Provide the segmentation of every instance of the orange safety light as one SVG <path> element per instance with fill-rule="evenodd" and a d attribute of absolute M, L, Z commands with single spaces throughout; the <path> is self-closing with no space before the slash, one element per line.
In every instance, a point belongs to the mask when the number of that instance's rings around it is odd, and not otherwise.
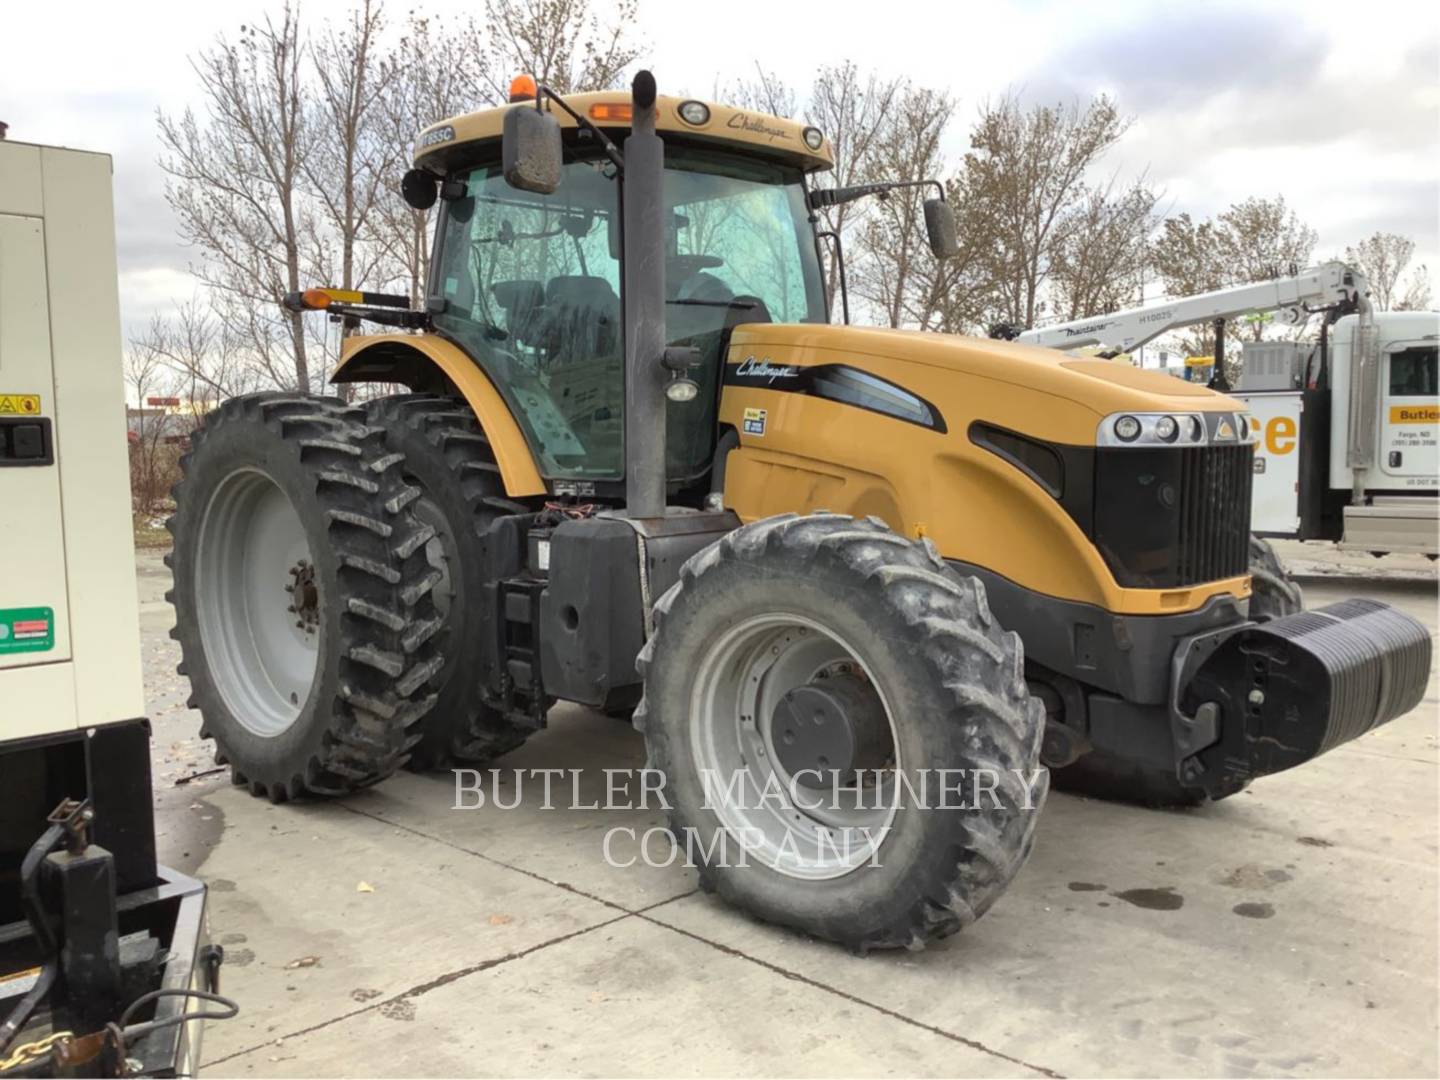
<path fill-rule="evenodd" d="M 613 103 L 601 102 L 592 105 L 589 110 L 589 115 L 592 120 L 628 122 L 632 121 L 632 105 L 628 103 Z"/>
<path fill-rule="evenodd" d="M 329 290 L 322 288 L 310 288 L 301 293 L 301 302 L 304 308 L 312 310 L 325 310 L 333 300 Z"/>
<path fill-rule="evenodd" d="M 509 102 L 514 103 L 524 101 L 535 100 L 538 93 L 537 83 L 534 77 L 528 74 L 521 74 L 512 79 L 509 90 Z"/>

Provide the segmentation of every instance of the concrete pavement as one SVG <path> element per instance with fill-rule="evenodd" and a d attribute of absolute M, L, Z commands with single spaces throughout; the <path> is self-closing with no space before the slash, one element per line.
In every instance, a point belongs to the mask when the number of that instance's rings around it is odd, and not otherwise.
<path fill-rule="evenodd" d="M 1032 859 L 1003 899 L 976 926 L 921 953 L 860 957 L 755 922 L 696 890 L 694 873 L 681 868 L 607 867 L 600 848 L 606 829 L 660 825 L 658 812 L 545 810 L 533 785 L 514 810 L 454 810 L 450 777 L 404 774 L 346 801 L 271 807 L 216 776 L 174 667 L 167 571 L 147 552 L 139 560 L 147 672 L 155 731 L 157 826 L 164 861 L 209 881 L 211 932 L 228 949 L 223 986 L 242 1003 L 239 1018 L 206 1029 L 205 1070 L 211 1076 L 688 1075 L 1435 1075 L 1437 1071 L 1437 682 L 1416 712 L 1303 768 L 1258 782 L 1246 793 L 1197 812 L 1151 812 L 1052 793 Z M 584 796 L 603 795 L 602 768 L 639 768 L 644 746 L 624 723 L 573 707 L 558 708 L 549 728 L 501 763 L 508 768 L 584 768 Z M 1395 603 L 1436 627 L 1436 584 L 1428 563 L 1384 560 L 1382 577 L 1311 576 L 1304 581 L 1309 606 L 1360 593 Z M 1330 576 L 1352 567 L 1310 546 L 1281 554 Z"/>

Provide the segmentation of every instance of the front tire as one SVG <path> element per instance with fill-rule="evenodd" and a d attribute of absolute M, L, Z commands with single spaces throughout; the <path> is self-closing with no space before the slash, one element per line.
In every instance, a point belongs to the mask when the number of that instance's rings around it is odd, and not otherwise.
<path fill-rule="evenodd" d="M 430 594 L 439 576 L 427 565 L 423 550 L 431 533 L 406 508 L 409 499 L 394 458 L 386 456 L 379 430 L 367 426 L 363 413 L 336 399 L 268 392 L 227 400 L 195 431 L 174 495 L 177 510 L 167 524 L 175 544 L 168 561 L 174 576 L 175 637 L 193 690 L 188 704 L 202 713 L 201 736 L 215 739 L 217 763 L 230 765 L 235 782 L 277 803 L 304 794 L 337 795 L 377 782 L 401 766 L 419 736 L 419 722 L 436 700 L 429 683 L 442 666 L 431 641 L 440 626 Z"/>
<path fill-rule="evenodd" d="M 740 528 L 693 557 L 655 608 L 655 632 L 640 655 L 644 694 L 634 722 L 644 732 L 652 766 L 662 772 L 672 835 L 698 865 L 702 886 L 757 916 L 853 948 L 920 948 L 973 922 L 995 902 L 1027 859 L 1048 782 L 1039 757 L 1044 711 L 1027 692 L 1019 639 L 994 622 L 980 582 L 955 574 L 928 544 L 911 543 L 875 521 L 819 514 L 766 519 Z M 841 795 L 827 789 L 820 808 L 797 765 L 813 760 L 826 769 Z M 756 807 L 734 796 L 735 783 L 782 787 L 781 803 Z M 840 730 L 827 702 L 849 702 L 849 742 L 823 743 L 808 730 Z M 978 776 L 994 778 L 993 799 L 971 789 Z M 946 775 L 953 786 L 948 800 L 936 791 Z M 833 744 L 848 747 L 832 762 L 824 756 Z"/>
<path fill-rule="evenodd" d="M 1271 544 L 1262 538 L 1252 535 L 1250 539 L 1249 569 L 1252 583 L 1252 593 L 1249 609 L 1250 618 L 1262 622 L 1291 615 L 1303 610 L 1303 596 L 1300 588 L 1286 569 Z"/>

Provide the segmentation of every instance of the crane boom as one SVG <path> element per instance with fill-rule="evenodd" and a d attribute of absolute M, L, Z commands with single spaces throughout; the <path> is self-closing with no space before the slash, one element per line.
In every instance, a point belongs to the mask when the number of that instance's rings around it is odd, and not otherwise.
<path fill-rule="evenodd" d="M 1360 272 L 1340 262 L 1328 262 L 1290 276 L 1150 304 L 1113 313 L 1031 329 L 1018 334 L 1017 341 L 1055 348 L 1072 348 L 1096 345 L 1128 352 L 1173 329 L 1217 319 L 1229 319 L 1256 312 L 1280 310 L 1289 313 L 1285 321 L 1297 326 L 1310 309 L 1354 301 L 1364 296 L 1368 285 Z"/>

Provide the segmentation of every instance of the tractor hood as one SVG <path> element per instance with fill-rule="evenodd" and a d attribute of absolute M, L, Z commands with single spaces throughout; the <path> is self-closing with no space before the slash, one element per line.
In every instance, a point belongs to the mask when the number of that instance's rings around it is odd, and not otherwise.
<path fill-rule="evenodd" d="M 1075 356 L 1058 350 L 989 339 L 916 331 L 834 325 L 775 324 L 746 324 L 735 329 L 731 351 L 778 363 L 844 362 L 879 374 L 894 373 L 897 365 L 928 369 L 913 375 L 927 384 L 944 372 L 1007 384 L 1079 406 L 1099 417 L 1120 411 L 1226 412 L 1243 408 L 1239 403 L 1207 388 L 1159 373 L 1100 358 Z"/>

